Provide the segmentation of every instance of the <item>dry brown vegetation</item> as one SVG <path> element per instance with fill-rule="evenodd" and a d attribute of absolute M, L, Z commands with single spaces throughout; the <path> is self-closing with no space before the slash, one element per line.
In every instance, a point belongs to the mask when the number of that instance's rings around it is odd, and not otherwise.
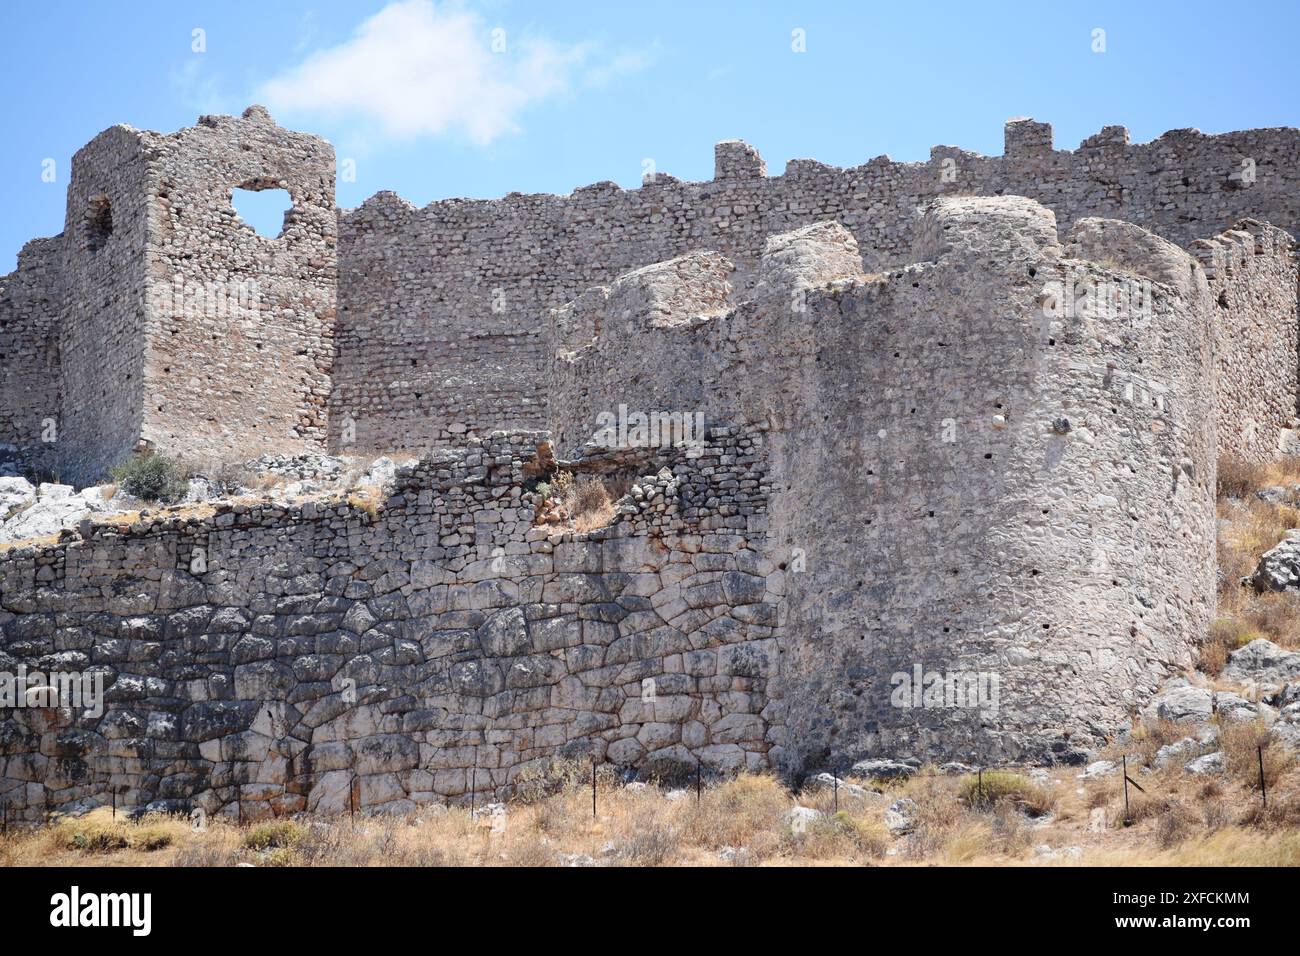
<path fill-rule="evenodd" d="M 346 500 L 348 504 L 367 514 L 371 520 L 376 519 L 383 503 L 383 490 L 373 485 L 366 485 L 355 488 L 347 495 Z"/>
<path fill-rule="evenodd" d="M 596 818 L 592 816 L 589 764 L 558 762 L 550 772 L 527 780 L 501 816 L 433 805 L 406 817 L 338 816 L 263 821 L 242 826 L 218 819 L 199 832 L 185 818 L 151 815 L 134 822 L 105 808 L 38 829 L 15 830 L 0 840 L 0 865 L 216 865 L 297 866 L 466 865 L 512 866 L 837 865 L 997 864 L 1010 865 L 1300 865 L 1300 771 L 1285 753 L 1268 757 L 1269 805 L 1265 810 L 1247 771 L 1232 771 L 1238 743 L 1247 748 L 1255 729 L 1244 724 L 1239 742 L 1224 741 L 1231 772 L 1210 780 L 1175 770 L 1143 770 L 1130 758 L 1130 772 L 1147 792 L 1132 789 L 1127 827 L 1119 775 L 1082 781 L 1077 768 L 1059 768 L 1040 780 L 1010 770 L 985 772 L 982 787 L 973 776 L 946 776 L 928 768 L 912 778 L 858 794 L 849 787 L 793 793 L 771 775 L 746 775 L 705 786 L 698 800 L 693 789 L 672 791 L 652 786 L 623 787 L 609 770 L 599 774 Z M 884 809 L 901 796 L 914 800 L 914 831 L 893 837 L 884 824 Z M 791 827 L 789 812 L 797 805 L 822 811 L 802 828 Z"/>
<path fill-rule="evenodd" d="M 1300 485 L 1300 459 L 1283 459 L 1267 465 L 1250 465 L 1228 459 L 1218 462 L 1218 516 L 1221 522 L 1217 540 L 1219 585 L 1218 615 L 1201 650 L 1200 666 L 1207 674 L 1218 674 L 1232 651 L 1256 638 L 1264 637 L 1282 646 L 1300 648 L 1300 595 L 1281 593 L 1258 593 L 1242 580 L 1253 575 L 1261 556 L 1285 537 L 1287 531 L 1300 527 L 1300 493 L 1275 503 L 1257 497 L 1257 492 L 1270 487 Z"/>
<path fill-rule="evenodd" d="M 624 493 L 626 489 L 611 488 L 600 477 L 573 474 L 569 472 L 558 472 L 550 481 L 538 486 L 540 500 L 537 509 L 537 523 L 557 525 L 569 530 L 584 533 L 608 526 L 615 519 L 614 501 Z"/>

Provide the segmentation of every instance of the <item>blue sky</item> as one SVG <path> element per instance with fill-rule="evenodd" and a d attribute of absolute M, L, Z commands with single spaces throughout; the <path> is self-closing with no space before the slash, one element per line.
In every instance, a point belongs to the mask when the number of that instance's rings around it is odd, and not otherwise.
<path fill-rule="evenodd" d="M 281 124 L 324 134 L 355 167 L 355 182 L 339 182 L 338 204 L 353 207 L 380 189 L 394 190 L 417 204 L 451 196 L 496 197 L 511 191 L 562 193 L 600 179 L 635 187 L 649 158 L 657 170 L 686 179 L 711 178 L 713 142 L 738 136 L 760 148 L 773 175 L 791 158 L 808 157 L 847 167 L 884 153 L 901 160 L 924 160 L 935 143 L 1000 154 L 1003 121 L 1020 114 L 1054 123 L 1057 147 L 1071 147 L 1106 124 L 1126 124 L 1136 142 L 1188 125 L 1212 132 L 1251 127 L 1300 125 L 1300 103 L 1290 77 L 1300 4 L 1259 0 L 1238 8 L 1218 2 L 1125 3 L 765 2 L 477 2 L 297 0 L 133 3 L 7 0 L 0 14 L 0 119 L 7 134 L 0 146 L 0 270 L 9 271 L 23 242 L 62 230 L 69 159 L 92 135 L 115 123 L 168 131 L 192 124 L 200 113 L 239 112 L 251 102 L 264 102 Z M 1105 30 L 1105 52 L 1092 51 L 1097 28 Z M 794 30 L 803 30 L 805 51 L 795 52 Z M 55 182 L 43 181 L 52 158 Z"/>

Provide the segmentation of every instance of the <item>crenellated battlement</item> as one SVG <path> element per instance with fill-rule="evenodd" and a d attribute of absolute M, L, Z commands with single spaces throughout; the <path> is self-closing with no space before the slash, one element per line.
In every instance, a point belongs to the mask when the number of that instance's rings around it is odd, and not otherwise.
<path fill-rule="evenodd" d="M 40 350 L 45 382 L 9 386 L 0 403 L 17 456 L 33 468 L 39 461 L 76 481 L 92 480 L 139 445 L 216 458 L 280 445 L 369 451 L 446 446 L 488 429 L 547 427 L 548 312 L 626 273 L 702 250 L 715 251 L 734 266 L 730 281 L 740 296 L 751 291 L 766 239 L 823 221 L 838 221 L 855 239 L 865 270 L 882 271 L 914 260 L 920 212 L 944 196 L 1022 195 L 1051 209 L 1062 232 L 1089 216 L 1129 221 L 1194 252 L 1211 276 L 1233 267 L 1227 249 L 1219 256 L 1195 242 L 1251 218 L 1294 234 L 1300 223 L 1300 130 L 1285 128 L 1211 134 L 1175 129 L 1147 143 L 1132 143 L 1124 126 L 1108 126 L 1070 149 L 1055 149 L 1051 124 L 1020 117 L 1005 124 L 1003 156 L 985 156 L 953 146 L 935 146 L 926 162 L 897 162 L 884 155 L 845 169 L 809 159 L 790 159 L 782 174 L 770 176 L 759 150 L 737 139 L 716 144 L 714 179 L 691 183 L 657 170 L 635 189 L 601 181 L 562 195 L 513 193 L 496 200 L 440 200 L 419 208 L 392 192 L 381 191 L 353 210 L 334 209 L 332 150 L 319 139 L 280 128 L 256 105 L 239 117 L 204 116 L 193 128 L 166 135 L 113 126 L 81 151 L 74 163 L 66 230 L 39 271 L 24 263 L 6 286 L 21 289 L 28 275 L 54 291 L 42 315 L 0 299 L 0 345 L 0 365 Z M 285 184 L 296 203 L 283 236 L 270 241 L 249 235 L 228 205 L 231 186 Z M 255 282 L 259 304 L 238 321 L 185 306 L 192 287 L 205 294 Z M 110 213 L 112 236 L 98 249 L 96 217 Z M 58 442 L 35 442 L 50 419 L 57 421 Z"/>
<path fill-rule="evenodd" d="M 843 224 L 857 240 L 866 269 L 880 271 L 910 260 L 919 210 L 946 195 L 1024 195 L 1052 209 L 1062 230 L 1090 215 L 1132 221 L 1182 246 L 1253 216 L 1294 233 L 1300 222 L 1300 130 L 1274 129 L 1210 135 L 1194 130 L 1174 130 L 1148 143 L 1132 144 L 1124 127 L 1107 127 L 1072 150 L 1054 150 L 1051 125 L 1021 118 L 1007 123 L 1005 155 L 991 157 L 949 146 L 936 146 L 926 162 L 896 162 L 885 155 L 846 169 L 807 159 L 790 160 L 782 175 L 768 176 L 758 151 L 738 140 L 717 144 L 714 180 L 686 183 L 658 170 L 652 182 L 628 190 L 608 181 L 577 188 L 570 195 L 512 194 L 497 200 L 443 200 L 418 208 L 390 194 L 380 194 L 353 210 L 340 210 L 339 355 L 330 398 L 331 420 L 354 422 L 358 444 L 375 450 L 400 442 L 438 443 L 500 424 L 540 427 L 546 422 L 541 339 L 548 311 L 628 271 L 700 250 L 714 250 L 734 263 L 736 288 L 747 290 L 767 237 L 831 218 Z M 418 271 L 396 265 L 419 261 Z"/>

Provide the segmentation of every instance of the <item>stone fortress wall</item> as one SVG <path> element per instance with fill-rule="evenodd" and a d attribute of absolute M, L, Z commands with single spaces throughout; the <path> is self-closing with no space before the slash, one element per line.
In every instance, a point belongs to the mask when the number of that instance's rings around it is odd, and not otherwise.
<path fill-rule="evenodd" d="M 16 470 L 41 471 L 49 468 L 53 444 L 41 440 L 51 419 L 57 428 L 61 381 L 59 370 L 59 315 L 63 302 L 62 248 L 60 238 L 32 240 L 19 253 L 17 271 L 0 280 L 0 463 L 9 462 Z"/>
<path fill-rule="evenodd" d="M 60 392 L 58 434 L 54 449 L 58 477 L 78 485 L 93 482 L 134 451 L 143 432 L 145 416 L 144 389 L 148 319 L 145 309 L 149 205 L 147 187 L 148 148 L 143 134 L 122 125 L 103 132 L 74 155 L 62 243 L 65 292 L 59 323 Z"/>
<path fill-rule="evenodd" d="M 1297 321 L 1297 262 L 1294 238 L 1285 231 L 1249 218 L 1221 234 L 1192 242 L 1187 248 L 1203 267 L 1212 297 L 1218 306 L 1217 341 L 1218 436 L 1222 453 L 1245 461 L 1268 462 L 1281 452 L 1296 453 L 1295 431 L 1289 422 L 1296 414 L 1297 345 L 1300 339 Z"/>
<path fill-rule="evenodd" d="M 340 211 L 339 359 L 331 394 L 331 435 L 337 438 L 342 421 L 354 422 L 358 445 L 367 451 L 453 442 L 465 433 L 508 423 L 542 428 L 547 418 L 546 346 L 539 341 L 547 311 L 625 272 L 694 251 L 715 250 L 734 262 L 736 287 L 743 289 L 768 237 L 820 221 L 837 220 L 855 236 L 869 272 L 905 262 L 921 209 L 944 195 L 1024 195 L 1052 209 L 1062 229 L 1089 215 L 1131 221 L 1184 246 L 1253 216 L 1295 234 L 1300 216 L 1300 131 L 1274 128 L 1207 136 L 1195 130 L 1173 130 L 1147 144 L 1130 144 L 1124 127 L 1107 127 L 1074 150 L 1053 150 L 1050 125 L 1020 119 L 1006 124 L 1004 156 L 987 157 L 953 147 L 935 147 L 927 163 L 897 163 L 883 156 L 847 170 L 808 160 L 791 160 L 783 175 L 769 177 L 759 153 L 740 141 L 718 143 L 713 181 L 689 184 L 662 172 L 639 189 L 625 190 L 607 181 L 578 189 L 568 196 L 514 194 L 491 201 L 449 200 L 418 209 L 391 193 L 380 193 L 355 210 Z"/>
<path fill-rule="evenodd" d="M 158 447 L 180 447 L 199 460 L 252 457 L 263 452 L 289 453 L 322 446 L 326 431 L 325 417 L 333 358 L 337 262 L 333 148 L 319 137 L 280 129 L 261 107 L 252 107 L 240 117 L 203 117 L 198 125 L 157 140 L 149 178 L 150 217 L 143 439 Z M 292 201 L 279 238 L 264 238 L 238 219 L 231 202 L 232 189 L 286 189 Z"/>
<path fill-rule="evenodd" d="M 36 275 L 58 330 L 54 337 L 14 291 L 0 297 L 0 415 L 14 423 L 4 438 L 24 460 L 52 460 L 63 481 L 91 482 L 144 442 L 197 459 L 319 447 L 367 452 L 455 445 L 467 435 L 503 427 L 547 427 L 547 312 L 626 272 L 695 251 L 715 250 L 735 265 L 734 286 L 744 292 L 767 237 L 821 221 L 837 220 L 855 236 L 868 271 L 904 262 L 920 211 L 942 195 L 1026 195 L 1053 209 L 1063 230 L 1087 215 L 1132 221 L 1185 247 L 1250 218 L 1296 232 L 1300 133 L 1288 128 L 1205 135 L 1193 130 L 1172 131 L 1147 144 L 1130 145 L 1123 127 L 1108 127 L 1073 150 L 1052 150 L 1050 126 L 1025 119 L 1007 123 L 1004 156 L 987 157 L 950 147 L 935 147 L 928 163 L 894 163 L 884 156 L 845 170 L 808 160 L 791 161 L 783 175 L 770 177 L 758 152 L 738 140 L 717 144 L 714 180 L 687 184 L 663 172 L 633 191 L 602 182 L 563 196 L 513 194 L 497 201 L 438 201 L 418 210 L 392 193 L 380 193 L 355 210 L 333 210 L 333 151 L 327 142 L 276 126 L 262 107 L 250 107 L 242 117 L 203 117 L 197 126 L 166 135 L 113 126 L 74 156 L 65 232 L 41 247 L 39 272 L 29 256 L 4 288 L 23 289 L 24 275 Z M 282 238 L 264 240 L 238 221 L 228 199 L 231 188 L 287 187 L 295 203 Z M 48 342 L 36 366 L 55 367 L 57 385 L 26 389 L 34 340 Z M 54 449 L 33 444 L 36 422 L 59 419 Z M 1252 434 L 1265 443 L 1278 426 L 1259 422 Z"/>
<path fill-rule="evenodd" d="M 1215 327 L 1223 310 L 1193 257 L 1137 226 L 1109 220 L 1082 219 L 1060 240 L 1051 211 L 1021 198 L 944 199 L 923 218 L 911 265 L 883 274 L 863 275 L 855 239 L 836 223 L 821 224 L 768 240 L 750 300 L 733 304 L 730 262 L 704 252 L 631 273 L 555 313 L 556 336 L 591 336 L 583 348 L 558 352 L 550 376 L 559 448 L 585 438 L 596 415 L 624 404 L 633 409 L 699 409 L 707 420 L 766 430 L 772 486 L 769 525 L 773 561 L 803 566 L 786 574 L 778 763 L 787 770 L 816 768 L 845 754 L 888 752 L 991 761 L 1060 754 L 1111 731 L 1179 665 L 1188 663 L 1214 607 Z M 995 714 L 958 709 L 898 709 L 891 700 L 891 678 L 920 664 L 926 671 L 999 674 L 1002 700 Z M 1054 279 L 1081 287 L 1149 283 L 1149 310 L 1110 315 L 1044 307 L 1043 288 Z"/>
<path fill-rule="evenodd" d="M 268 433 L 299 448 L 345 444 L 345 421 L 361 448 L 436 447 L 373 508 L 343 501 L 219 504 L 215 513 L 167 512 L 0 552 L 0 670 L 102 672 L 109 692 L 102 716 L 20 708 L 0 723 L 0 795 L 30 820 L 49 810 L 106 802 L 108 787 L 127 790 L 129 804 L 234 812 L 346 807 L 354 777 L 366 809 L 509 791 L 530 765 L 574 753 L 642 772 L 773 767 L 793 776 L 879 754 L 999 761 L 1074 760 L 1115 731 L 1167 675 L 1189 662 L 1213 612 L 1214 481 L 1220 454 L 1265 461 L 1289 440 L 1297 395 L 1295 250 L 1295 208 L 1283 182 L 1296 131 L 1171 135 L 1131 148 L 1113 130 L 1071 154 L 1050 152 L 1040 124 L 1010 123 L 1007 158 L 954 155 L 974 183 L 917 211 L 833 203 L 886 192 L 819 190 L 858 177 L 941 175 L 944 165 L 877 162 L 846 172 L 801 162 L 773 180 L 743 143 L 720 144 L 718 180 L 692 186 L 664 177 L 638 191 L 598 186 L 568 196 L 410 207 L 388 194 L 338 216 L 338 246 L 321 206 L 332 185 L 320 140 L 288 140 L 254 107 L 168 138 L 115 127 L 75 167 L 65 236 L 36 247 L 0 292 L 5 322 L 79 380 L 62 391 L 59 451 L 86 450 L 85 474 L 142 439 L 172 453 L 228 454 Z M 288 330 L 277 352 L 255 327 L 162 308 L 163 280 L 211 245 L 218 280 L 255 273 L 269 284 L 265 322 Z M 537 482 L 554 471 L 548 438 L 572 471 L 635 480 L 612 527 L 581 536 L 533 524 Z M 269 181 L 271 162 L 308 166 L 282 173 L 298 205 L 283 240 L 253 241 L 221 206 L 228 186 Z M 599 416 L 620 410 L 699 414 L 707 437 L 678 447 L 600 449 L 588 443 Z M 892 679 L 914 668 L 1001 678 L 996 708 L 899 708 Z M 230 328 L 234 390 L 281 369 L 287 376 L 267 415 L 193 372 L 222 363 L 213 331 Z M 997 193 L 1001 164 L 1039 163 L 1055 205 Z M 230 180 L 195 201 L 176 163 L 192 149 Z M 104 243 L 101 166 L 145 183 L 138 206 L 118 193 Z M 41 264 L 62 246 L 50 289 L 70 289 L 56 315 L 33 306 Z M 1132 167 L 1111 199 L 1068 183 Z M 1197 160 L 1199 172 L 1149 177 L 1158 156 Z M 92 434 L 95 396 L 128 424 Z M 1107 201 L 1155 229 L 1093 215 Z M 1257 159 L 1252 183 L 1232 181 L 1246 146 Z M 223 152 L 232 141 L 265 151 L 243 165 Z M 173 375 L 186 337 L 203 361 Z M 30 429 L 40 401 L 4 412 Z M 207 389 L 225 417 L 201 422 Z M 639 210 L 605 239 L 621 203 Z M 96 342 L 120 365 L 94 366 Z M 338 318 L 327 292 L 337 260 Z"/>
<path fill-rule="evenodd" d="M 128 805 L 237 814 L 346 809 L 355 798 L 363 809 L 399 812 L 421 801 L 508 795 L 529 769 L 564 754 L 651 774 L 774 768 L 792 776 L 882 753 L 997 761 L 1072 760 L 1100 742 L 1191 655 L 1212 614 L 1218 296 L 1194 257 L 1133 224 L 1089 218 L 1060 238 L 1051 212 L 1023 197 L 946 199 L 923 218 L 909 267 L 864 275 L 855 239 L 831 222 L 769 239 L 747 295 L 736 296 L 727 259 L 707 251 L 636 271 L 560 310 L 554 325 L 587 344 L 554 356 L 555 399 L 580 423 L 602 406 L 676 409 L 704 396 L 708 429 L 687 446 L 591 448 L 559 467 L 586 474 L 638 476 L 611 527 L 581 536 L 535 525 L 536 483 L 553 473 L 546 433 L 506 434 L 430 454 L 370 510 L 347 501 L 219 505 L 215 514 L 162 514 L 0 554 L 0 669 L 102 673 L 108 690 L 103 714 L 21 709 L 2 725 L 0 789 L 24 820 L 102 802 L 112 787 Z M 1000 675 L 996 708 L 898 708 L 892 678 L 919 665 L 928 671 Z M 1097 284 L 1143 279 L 1151 283 L 1150 311 L 1108 315 L 1044 308 L 1043 285 L 1059 275 Z"/>
<path fill-rule="evenodd" d="M 0 670 L 100 672 L 108 689 L 101 715 L 37 708 L 11 711 L 0 725 L 0 796 L 19 820 L 101 804 L 112 787 L 120 805 L 255 816 L 305 809 L 340 812 L 355 797 L 361 809 L 403 810 L 418 802 L 504 795 L 527 770 L 563 753 L 667 773 L 767 768 L 775 723 L 768 685 L 780 668 L 775 634 L 782 577 L 765 557 L 767 490 L 763 434 L 716 430 L 690 462 L 671 449 L 585 461 L 585 470 L 622 469 L 644 476 L 611 527 L 582 537 L 533 526 L 537 451 L 545 435 L 507 434 L 435 454 L 399 477 L 388 500 L 372 513 L 346 501 L 222 506 L 213 516 L 153 516 L 128 527 L 96 526 L 86 539 L 69 532 L 57 546 L 0 553 Z"/>
<path fill-rule="evenodd" d="M 197 460 L 239 460 L 267 451 L 285 452 L 323 447 L 333 341 L 337 257 L 333 149 L 320 138 L 280 129 L 259 106 L 238 117 L 202 117 L 198 125 L 167 136 L 116 125 L 100 134 L 73 157 L 65 230 L 60 236 L 31 245 L 0 299 L 1 420 L 14 422 L 2 441 L 20 446 L 23 461 L 77 485 L 94 483 L 144 443 Z M 287 188 L 294 201 L 280 239 L 264 239 L 239 220 L 230 202 L 236 188 Z M 56 421 L 53 435 L 41 424 Z"/>

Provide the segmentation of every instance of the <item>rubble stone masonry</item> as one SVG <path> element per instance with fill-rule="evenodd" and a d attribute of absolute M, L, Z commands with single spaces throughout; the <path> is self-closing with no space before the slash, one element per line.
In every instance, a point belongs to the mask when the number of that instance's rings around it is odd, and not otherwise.
<path fill-rule="evenodd" d="M 0 280 L 0 462 L 12 462 L 17 468 L 40 473 L 49 471 L 57 428 L 61 381 L 59 371 L 59 312 L 63 303 L 62 245 L 59 238 L 32 240 L 20 251 L 17 271 Z"/>
<path fill-rule="evenodd" d="M 85 485 L 142 446 L 201 462 L 310 450 L 422 452 L 380 498 L 239 499 L 100 522 L 0 550 L 0 672 L 99 674 L 107 691 L 101 713 L 38 705 L 0 712 L 0 796 L 21 819 L 108 803 L 253 816 L 295 810 L 385 809 L 509 794 L 530 770 L 566 754 L 649 775 L 773 768 L 793 777 L 879 755 L 978 761 L 1075 761 L 1119 729 L 1165 678 L 1190 663 L 1214 613 L 1215 476 L 1220 456 L 1263 462 L 1296 445 L 1298 131 L 1173 132 L 1140 146 L 1111 126 L 1073 151 L 1053 151 L 1047 125 L 1013 120 L 1000 158 L 938 146 L 927 164 L 878 160 L 844 170 L 800 159 L 772 178 L 755 149 L 736 141 L 718 144 L 713 182 L 686 184 L 662 173 L 636 191 L 605 183 L 555 195 L 412 205 L 383 192 L 353 211 L 333 208 L 333 149 L 254 108 L 169 135 L 112 127 L 74 157 L 64 234 L 29 244 L 0 292 L 0 460 Z M 598 478 L 619 494 L 611 525 L 581 534 L 539 520 L 540 486 L 561 471 Z M 916 670 L 998 677 L 994 706 L 900 706 L 895 680 Z M 230 208 L 231 189 L 287 188 L 294 204 L 279 238 L 257 237 Z M 646 442 L 627 438 L 624 418 L 640 414 L 691 428 Z"/>
<path fill-rule="evenodd" d="M 768 237 L 820 221 L 837 220 L 855 236 L 868 272 L 905 264 L 921 210 L 945 195 L 1023 195 L 1051 208 L 1063 230 L 1082 217 L 1102 217 L 1133 222 L 1184 247 L 1251 216 L 1293 233 L 1300 227 L 1300 131 L 1269 129 L 1207 135 L 1195 130 L 1173 130 L 1147 144 L 1130 144 L 1124 127 L 1107 127 L 1074 150 L 1053 150 L 1050 125 L 1016 119 L 1006 124 L 1004 156 L 988 157 L 945 145 L 933 148 L 929 162 L 900 163 L 883 156 L 844 170 L 811 160 L 792 160 L 780 176 L 770 176 L 756 150 L 738 140 L 717 144 L 714 180 L 686 183 L 662 172 L 640 188 L 627 190 L 607 181 L 577 189 L 569 196 L 511 194 L 499 200 L 435 202 L 418 209 L 391 193 L 380 193 L 356 209 L 340 211 L 339 358 L 331 394 L 331 436 L 337 440 L 342 420 L 354 422 L 358 447 L 368 450 L 453 443 L 467 431 L 517 424 L 541 427 L 546 419 L 546 349 L 538 343 L 547 311 L 628 271 L 696 251 L 715 250 L 735 264 L 737 289 L 744 289 Z"/>

